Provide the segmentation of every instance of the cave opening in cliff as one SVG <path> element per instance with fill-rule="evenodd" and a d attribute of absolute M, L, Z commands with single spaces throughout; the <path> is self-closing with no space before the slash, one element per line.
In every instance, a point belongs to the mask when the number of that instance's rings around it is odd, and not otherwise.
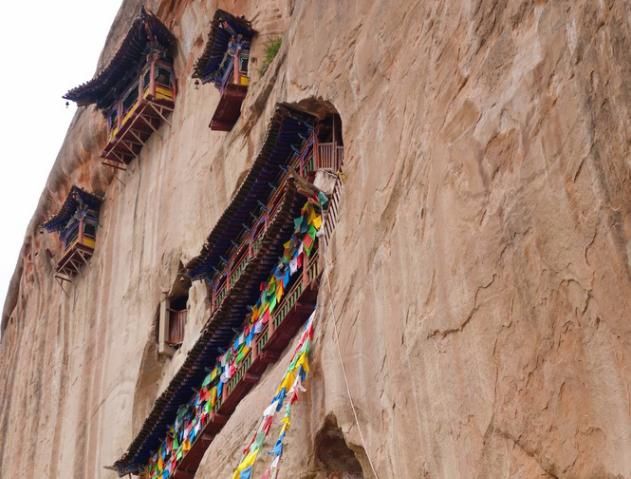
<path fill-rule="evenodd" d="M 334 415 L 330 415 L 325 418 L 324 426 L 317 432 L 315 440 L 315 454 L 318 467 L 326 479 L 364 479 L 365 477 L 362 467 L 356 453 L 349 445 Z M 357 448 L 360 455 L 365 455 L 363 449 Z"/>
<path fill-rule="evenodd" d="M 105 116 L 109 130 L 107 142 L 102 153 L 105 165 L 125 170 L 125 165 L 139 154 L 144 144 L 163 122 L 168 122 L 167 117 L 174 109 L 176 90 L 176 80 L 173 67 L 173 55 L 175 51 L 175 38 L 156 16 L 147 11 L 142 7 L 139 15 L 135 18 L 120 47 L 108 65 L 98 72 L 91 80 L 68 91 L 63 98 L 74 101 L 80 106 L 94 104 Z"/>
<path fill-rule="evenodd" d="M 242 103 L 247 93 L 250 80 L 248 71 L 249 61 L 250 44 L 256 33 L 251 27 L 250 23 L 243 17 L 238 17 L 218 8 L 211 23 L 210 33 L 203 52 L 197 61 L 192 76 L 204 83 L 213 83 L 221 95 L 209 126 L 212 130 L 225 131 L 230 131 L 239 117 Z"/>
<path fill-rule="evenodd" d="M 158 338 L 158 353 L 163 354 L 172 355 L 183 343 L 185 329 L 188 316 L 188 307 L 189 293 L 191 286 L 191 280 L 183 273 L 184 267 L 180 263 L 180 267 L 175 281 L 170 291 L 163 293 L 163 297 L 161 301 L 159 313 Z"/>

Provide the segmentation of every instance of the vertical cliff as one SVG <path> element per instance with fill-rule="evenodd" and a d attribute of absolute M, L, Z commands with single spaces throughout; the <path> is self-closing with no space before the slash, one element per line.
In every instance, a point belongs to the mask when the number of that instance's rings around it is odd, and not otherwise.
<path fill-rule="evenodd" d="M 175 111 L 124 172 L 115 173 L 99 164 L 107 127 L 95 107 L 79 107 L 29 228 L 5 305 L 0 360 L 0 473 L 3 478 L 115 478 L 108 466 L 126 449 L 157 397 L 183 362 L 206 318 L 205 287 L 195 284 L 183 345 L 173 358 L 158 357 L 155 347 L 156 316 L 162 290 L 171 289 L 181 265 L 196 255 L 260 150 L 274 106 L 282 101 L 308 110 L 335 109 L 342 119 L 345 156 L 343 197 L 337 227 L 325 257 L 326 266 L 318 299 L 313 367 L 306 394 L 296 408 L 279 477 L 450 478 L 631 478 L 631 323 L 631 185 L 629 157 L 631 141 L 631 29 L 628 0 L 528 1 L 365 1 L 243 0 L 210 2 L 151 0 L 145 5 L 159 16 L 177 37 L 175 68 L 179 88 Z M 190 76 L 217 6 L 250 19 L 259 34 L 252 49 L 252 82 L 237 125 L 228 134 L 207 129 L 220 94 L 208 84 L 197 88 Z M 96 253 L 74 282 L 61 288 L 53 279 L 53 262 L 61 247 L 51 235 L 40 235 L 36 227 L 59 207 L 74 182 L 104 195 Z M 196 478 L 228 478 L 289 360 L 287 352 L 243 401 L 207 451 Z M 108 63 L 141 3 L 125 0 L 113 26 L 100 65 Z M 267 39 L 282 36 L 282 48 L 264 74 L 258 73 Z"/>

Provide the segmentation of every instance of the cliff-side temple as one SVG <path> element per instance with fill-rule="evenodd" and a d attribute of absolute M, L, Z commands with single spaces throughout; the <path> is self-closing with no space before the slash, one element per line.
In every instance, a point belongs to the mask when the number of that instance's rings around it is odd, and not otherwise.
<path fill-rule="evenodd" d="M 277 359 L 315 309 L 322 266 L 318 253 L 333 230 L 341 185 L 338 177 L 344 160 L 339 116 L 332 112 L 313 114 L 304 109 L 278 104 L 268 126 L 265 141 L 233 198 L 210 232 L 199 254 L 179 273 L 170 294 L 163 293 L 158 309 L 157 354 L 171 356 L 182 344 L 188 315 L 187 304 L 191 281 L 202 281 L 208 291 L 209 309 L 201 331 L 182 364 L 158 399 L 125 453 L 111 466 L 122 476 L 135 473 L 147 479 L 193 478 L 209 444 L 225 425 L 236 407 L 265 371 Z M 166 27 L 152 14 L 142 9 L 110 64 L 91 81 L 68 92 L 65 97 L 84 105 L 95 103 L 108 120 L 109 134 L 102 157 L 124 164 L 132 160 L 175 103 L 175 80 L 171 57 L 175 41 Z M 210 126 L 214 130 L 232 130 L 249 86 L 248 67 L 250 44 L 255 32 L 246 20 L 217 9 L 204 52 L 195 65 L 193 77 L 215 84 L 221 95 Z"/>
<path fill-rule="evenodd" d="M 280 104 L 271 120 L 263 147 L 230 204 L 208 236 L 200 254 L 189 262 L 185 271 L 191 279 L 204 281 L 209 291 L 210 313 L 199 337 L 183 364 L 155 405 L 124 455 L 113 466 L 121 476 L 128 473 L 139 474 L 146 478 L 193 477 L 208 446 L 226 423 L 241 400 L 257 382 L 270 363 L 274 363 L 315 308 L 322 266 L 319 260 L 320 241 L 325 231 L 331 232 L 334 225 L 334 206 L 328 198 L 337 198 L 340 183 L 336 181 L 343 159 L 341 139 L 336 134 L 337 115 L 333 114 L 321 119 Z M 333 183 L 319 175 L 333 176 Z"/>
<path fill-rule="evenodd" d="M 220 99 L 217 105 L 209 126 L 213 130 L 230 131 L 239 117 L 241 106 L 246 95 L 249 83 L 248 69 L 249 63 L 250 43 L 256 33 L 251 27 L 249 22 L 243 18 L 236 17 L 218 8 L 212 21 L 209 35 L 204 51 L 198 60 L 194 68 L 193 77 L 204 83 L 211 83 L 220 91 Z"/>
<path fill-rule="evenodd" d="M 37 200 L 25 197 L 43 172 L 12 171 L 48 159 L 39 151 L 56 131 L 46 115 L 63 115 L 35 98 L 54 86 L 59 108 L 74 114 L 29 223 L 0 320 L 0 479 L 631 479 L 631 35 L 630 1 L 494 1 L 121 0 L 106 39 L 98 39 L 107 19 L 63 18 L 63 1 L 43 9 L 19 18 L 7 7 L 7 70 L 0 78 L 11 83 L 6 132 L 9 163 L 3 207 L 13 215 Z M 80 49 L 106 44 L 84 59 L 56 40 Z M 5 218 L 6 244 L 16 225 Z M 95 69 L 74 75 L 67 64 Z M 84 2 L 89 10 L 112 2 Z M 35 41 L 19 41 L 11 27 Z M 67 85 L 55 86 L 53 73 Z"/>
<path fill-rule="evenodd" d="M 140 13 L 134 21 L 120 47 L 108 65 L 91 80 L 67 92 L 63 98 L 74 101 L 81 106 L 95 104 L 105 117 L 108 125 L 108 139 L 102 153 L 106 165 L 121 169 L 138 155 L 147 140 L 167 118 L 174 107 L 176 92 L 176 81 L 172 65 L 172 58 L 175 40 L 171 33 L 155 16 L 142 8 Z"/>
<path fill-rule="evenodd" d="M 73 185 L 66 199 L 58 212 L 41 225 L 42 229 L 51 232 L 57 232 L 61 243 L 62 251 L 55 270 L 55 278 L 61 281 L 72 281 L 72 279 L 89 260 L 93 254 L 96 243 L 96 235 L 98 224 L 98 215 L 102 200 L 101 198 Z"/>

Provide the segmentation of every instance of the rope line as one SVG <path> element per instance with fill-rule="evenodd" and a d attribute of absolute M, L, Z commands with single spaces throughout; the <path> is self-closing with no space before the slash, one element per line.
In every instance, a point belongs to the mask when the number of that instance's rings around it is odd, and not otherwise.
<path fill-rule="evenodd" d="M 347 393 L 353 414 L 358 430 L 363 449 L 367 458 L 375 479 L 379 479 L 376 469 L 371 459 L 366 445 L 366 441 L 360 424 L 355 406 L 350 389 L 348 378 L 342 356 L 339 338 L 339 331 L 337 327 L 337 320 L 335 314 L 335 309 L 333 305 L 333 297 L 330 283 L 329 274 L 331 264 L 327 261 L 325 272 L 327 287 L 329 295 L 329 309 L 332 316 L 335 333 L 335 337 L 338 355 L 341 366 Z"/>

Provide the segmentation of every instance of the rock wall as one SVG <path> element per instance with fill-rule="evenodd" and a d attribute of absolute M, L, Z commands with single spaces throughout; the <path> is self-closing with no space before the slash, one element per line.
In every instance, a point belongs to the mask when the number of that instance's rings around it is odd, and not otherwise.
<path fill-rule="evenodd" d="M 127 446 L 152 404 L 192 345 L 205 317 L 205 290 L 195 287 L 183 348 L 170 360 L 157 358 L 153 345 L 160 291 L 171 288 L 180 265 L 197 253 L 262 144 L 267 122 L 277 101 L 310 106 L 329 102 L 341 113 L 345 147 L 344 198 L 320 293 L 313 370 L 304 399 L 297 405 L 280 474 L 284 478 L 536 478 L 631 478 L 631 323 L 631 191 L 629 153 L 631 142 L 631 29 L 628 0 L 323 1 L 287 0 L 201 2 L 156 0 L 147 2 L 179 38 L 176 63 L 179 91 L 171 126 L 162 126 L 126 172 L 113 175 L 97 160 L 105 138 L 105 123 L 93 107 L 78 109 L 24 243 L 4 310 L 0 363 L 0 472 L 1 477 L 115 478 L 107 468 Z M 219 94 L 210 86 L 195 88 L 189 74 L 208 34 L 208 24 L 217 6 L 251 19 L 260 36 L 253 48 L 253 81 L 238 124 L 229 134 L 207 130 Z M 52 256 L 60 250 L 53 237 L 38 235 L 36 225 L 57 209 L 73 182 L 105 194 L 97 251 L 78 279 L 63 290 L 52 280 Z M 286 354 L 245 399 L 208 450 L 196 478 L 228 477 L 288 361 Z M 102 66 L 113 54 L 140 2 L 124 1 L 100 62 Z M 283 46 L 265 75 L 257 74 L 266 38 L 283 35 Z"/>

